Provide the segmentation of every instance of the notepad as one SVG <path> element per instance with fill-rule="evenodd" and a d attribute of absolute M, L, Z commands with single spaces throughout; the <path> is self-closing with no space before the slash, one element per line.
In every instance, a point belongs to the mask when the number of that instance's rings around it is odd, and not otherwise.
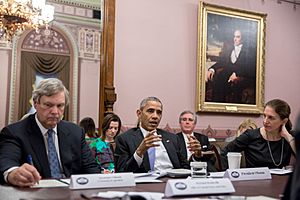
<path fill-rule="evenodd" d="M 61 180 L 51 179 L 43 179 L 39 181 L 39 183 L 31 187 L 34 188 L 45 188 L 60 187 L 70 187 L 68 186 L 70 185 L 65 182 L 59 181 Z"/>

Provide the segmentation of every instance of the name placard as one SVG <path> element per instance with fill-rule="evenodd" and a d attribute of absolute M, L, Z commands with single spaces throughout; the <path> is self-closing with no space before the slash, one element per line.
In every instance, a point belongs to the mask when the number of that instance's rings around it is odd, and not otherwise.
<path fill-rule="evenodd" d="M 272 179 L 269 168 L 265 167 L 262 167 L 258 168 L 250 168 L 232 169 L 227 169 L 224 175 L 224 178 L 228 178 L 232 181 L 252 180 L 259 180 L 268 179 Z"/>
<path fill-rule="evenodd" d="M 206 178 L 200 178 L 198 179 L 178 179 L 168 180 L 165 190 L 165 196 L 167 197 L 178 196 L 191 195 L 218 194 L 231 193 L 235 192 L 235 190 L 231 182 L 228 178 L 218 178 L 214 179 Z"/>
<path fill-rule="evenodd" d="M 134 176 L 133 173 L 117 173 L 113 174 L 92 174 L 72 175 L 71 178 L 70 185 L 70 189 L 79 189 L 100 188 L 122 187 L 135 186 Z"/>

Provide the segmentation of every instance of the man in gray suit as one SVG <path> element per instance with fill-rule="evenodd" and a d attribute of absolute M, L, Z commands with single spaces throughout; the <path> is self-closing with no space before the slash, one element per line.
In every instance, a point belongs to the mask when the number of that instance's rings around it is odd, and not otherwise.
<path fill-rule="evenodd" d="M 100 170 L 94 160 L 88 146 L 86 144 L 84 137 L 84 131 L 78 125 L 65 121 L 61 120 L 65 109 L 69 102 L 69 93 L 61 81 L 55 78 L 43 79 L 33 92 L 33 100 L 36 113 L 28 116 L 27 118 L 12 124 L 2 129 L 0 136 L 0 183 L 8 183 L 17 186 L 31 186 L 35 184 L 42 178 L 59 178 L 68 177 L 73 174 L 92 173 L 100 173 Z"/>
<path fill-rule="evenodd" d="M 155 97 L 147 97 L 140 103 L 140 107 L 137 111 L 138 121 L 138 127 L 130 129 L 124 133 L 117 136 L 116 141 L 116 149 L 115 154 L 116 170 L 119 172 L 139 172 L 158 171 L 170 168 L 190 168 L 188 162 L 180 152 L 179 138 L 176 135 L 157 128 L 161 120 L 163 107 L 161 101 Z M 200 147 L 199 142 L 195 145 L 191 140 L 191 148 L 196 148 Z M 155 150 L 154 159 L 151 159 L 151 150 Z"/>

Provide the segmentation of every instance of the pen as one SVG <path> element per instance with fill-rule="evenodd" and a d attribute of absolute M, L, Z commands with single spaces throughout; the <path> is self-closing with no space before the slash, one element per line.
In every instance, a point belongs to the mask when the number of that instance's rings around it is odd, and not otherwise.
<path fill-rule="evenodd" d="M 27 157 L 27 160 L 28 164 L 33 165 L 33 162 L 31 154 L 30 153 Z"/>
<path fill-rule="evenodd" d="M 27 163 L 33 166 L 33 162 L 31 154 L 28 154 L 27 157 Z M 37 181 L 37 184 L 39 184 L 39 181 Z"/>

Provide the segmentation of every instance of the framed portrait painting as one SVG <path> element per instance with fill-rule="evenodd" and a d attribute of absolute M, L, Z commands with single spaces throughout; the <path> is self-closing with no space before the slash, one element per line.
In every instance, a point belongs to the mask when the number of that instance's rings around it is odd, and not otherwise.
<path fill-rule="evenodd" d="M 198 25 L 197 86 L 197 111 L 204 112 L 252 113 L 253 114 L 259 114 L 263 112 L 264 100 L 264 68 L 265 30 L 266 14 L 259 13 L 226 7 L 200 2 L 199 7 Z"/>

